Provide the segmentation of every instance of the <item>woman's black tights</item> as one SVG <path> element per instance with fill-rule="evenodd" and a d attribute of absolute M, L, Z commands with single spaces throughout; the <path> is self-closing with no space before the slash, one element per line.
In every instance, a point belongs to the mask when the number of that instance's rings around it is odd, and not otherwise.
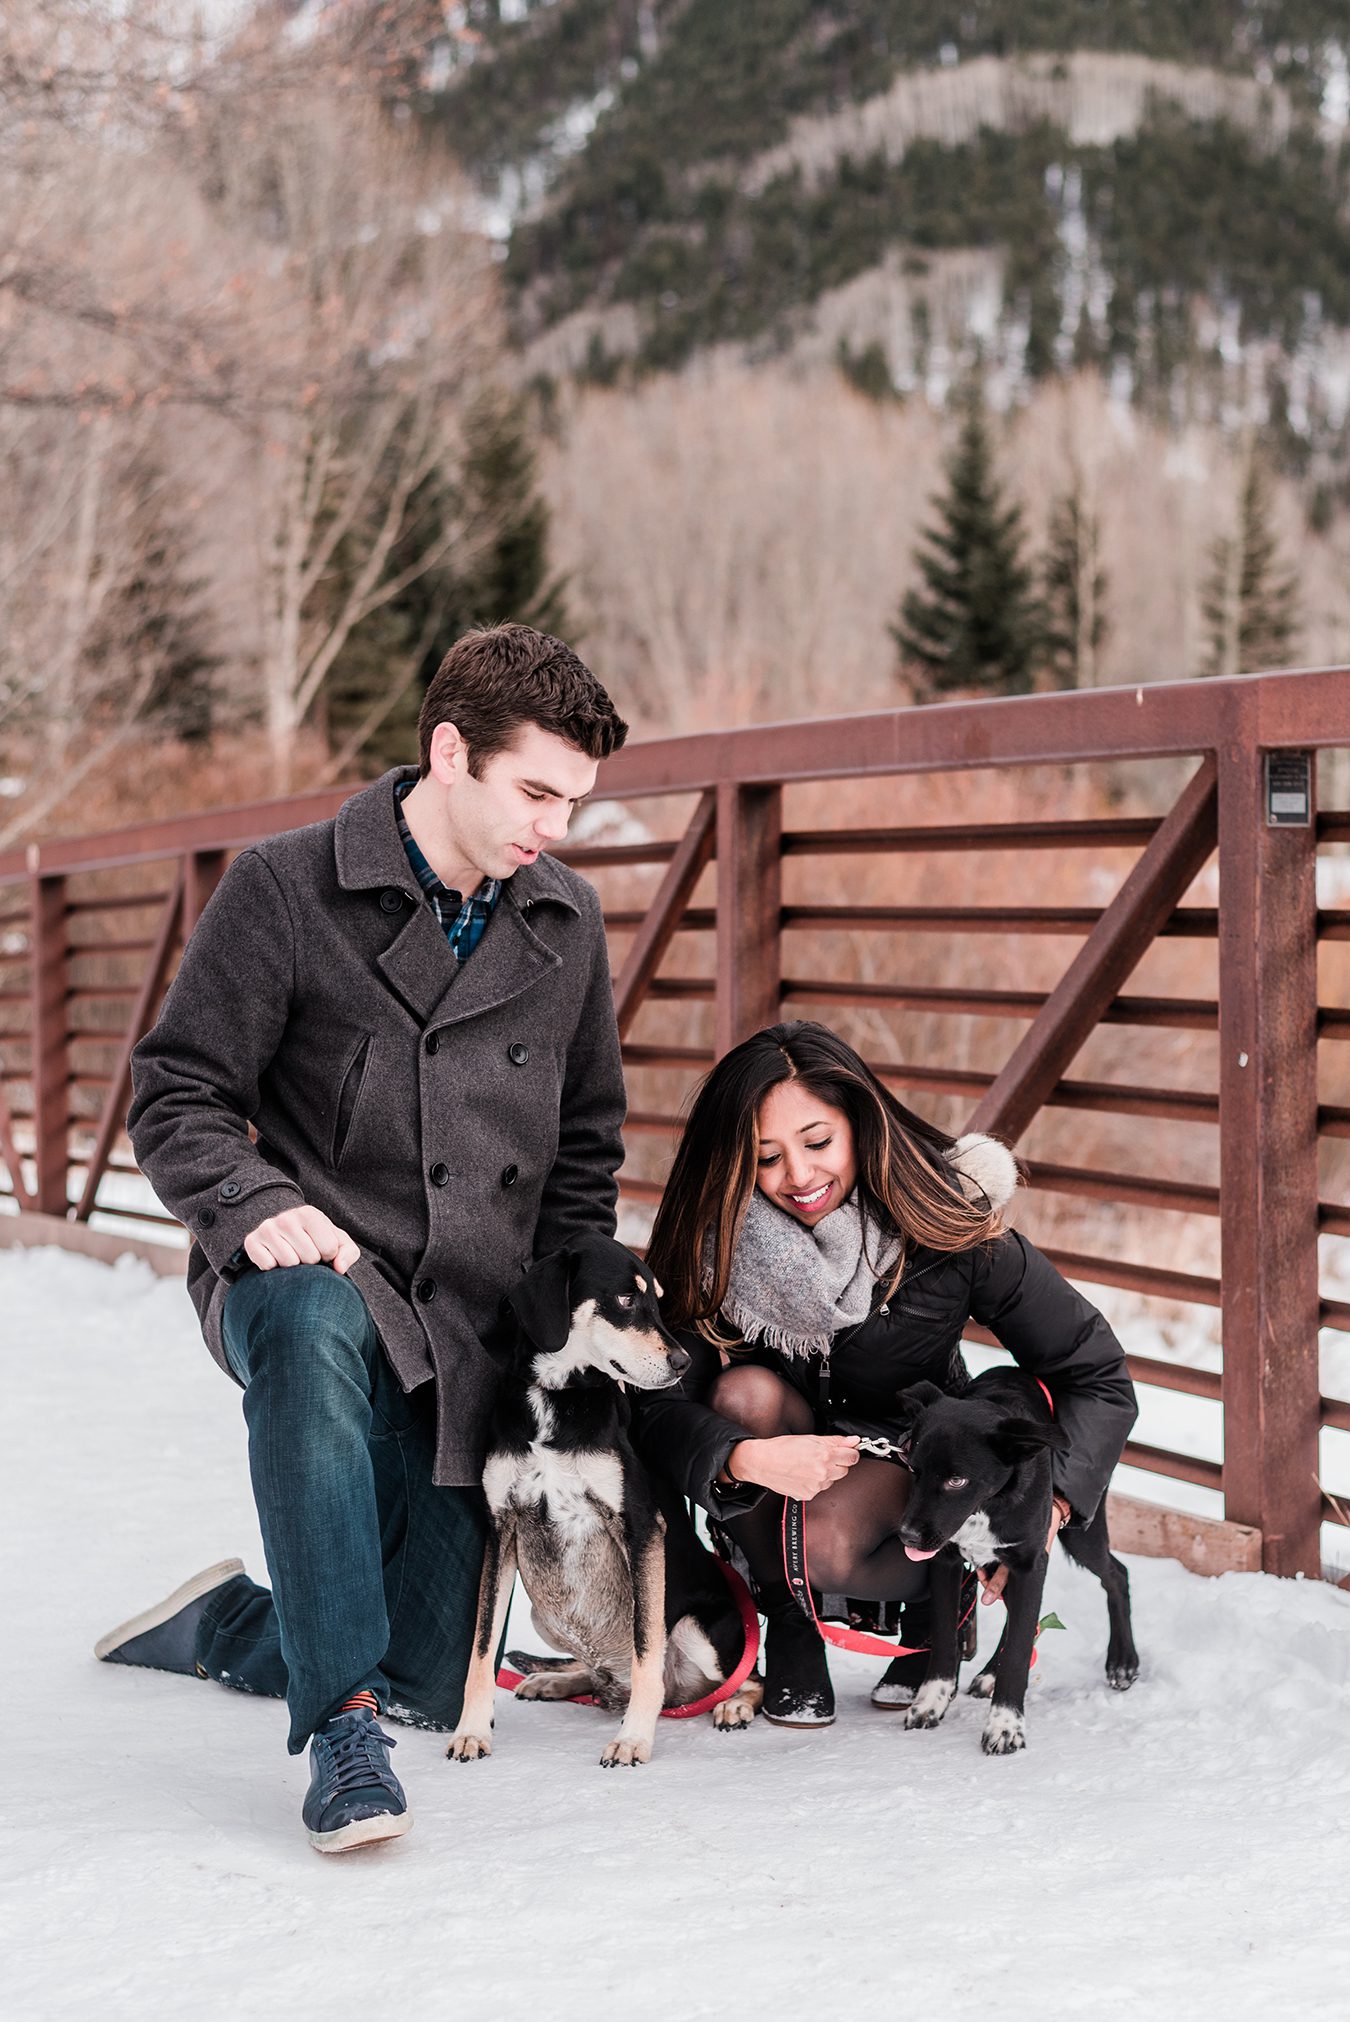
<path fill-rule="evenodd" d="M 897 1534 L 908 1496 L 909 1475 L 894 1463 L 864 1456 L 843 1477 L 805 1504 L 807 1549 L 812 1586 L 818 1591 L 872 1601 L 912 1601 L 927 1590 L 927 1566 L 908 1559 Z M 762 1438 L 814 1432 L 812 1410 L 803 1398 L 769 1368 L 744 1363 L 721 1371 L 708 1401 L 723 1416 L 744 1427 L 748 1438 Z M 762 1595 L 784 1582 L 781 1497 L 767 1492 L 753 1511 L 724 1522 L 743 1551 Z"/>

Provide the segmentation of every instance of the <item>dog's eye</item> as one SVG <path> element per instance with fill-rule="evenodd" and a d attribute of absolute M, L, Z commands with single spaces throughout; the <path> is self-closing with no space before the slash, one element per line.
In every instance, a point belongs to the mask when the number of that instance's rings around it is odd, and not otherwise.
<path fill-rule="evenodd" d="M 969 1486 L 969 1481 L 967 1477 L 954 1476 L 946 1479 L 943 1483 L 944 1490 L 955 1491 L 963 1489 Z"/>
<path fill-rule="evenodd" d="M 635 1307 L 636 1301 L 635 1296 L 631 1294 L 621 1294 L 615 1296 L 615 1303 L 618 1308 L 625 1311 L 631 1310 Z"/>

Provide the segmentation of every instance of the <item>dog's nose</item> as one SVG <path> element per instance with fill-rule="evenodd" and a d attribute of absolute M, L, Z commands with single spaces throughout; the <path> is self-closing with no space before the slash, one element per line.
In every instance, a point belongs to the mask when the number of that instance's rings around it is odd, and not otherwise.
<path fill-rule="evenodd" d="M 677 1381 L 687 1371 L 691 1362 L 691 1357 L 688 1352 L 679 1347 L 675 1347 L 668 1351 L 667 1359 L 672 1379 Z"/>

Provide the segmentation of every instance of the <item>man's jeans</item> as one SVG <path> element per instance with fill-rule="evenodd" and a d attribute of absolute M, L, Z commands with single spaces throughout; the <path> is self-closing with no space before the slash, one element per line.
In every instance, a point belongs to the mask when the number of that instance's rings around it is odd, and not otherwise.
<path fill-rule="evenodd" d="M 204 1611 L 196 1658 L 207 1676 L 239 1689 L 288 1699 L 291 1753 L 299 1753 L 316 1727 L 354 1691 L 368 1688 L 384 1710 L 451 1728 L 458 1716 L 473 1635 L 486 1525 L 482 1491 L 432 1485 L 436 1416 L 431 1383 L 404 1394 L 381 1350 L 361 1293 L 327 1264 L 247 1272 L 227 1293 L 222 1334 L 230 1365 L 243 1384 L 251 1476 L 273 1592 L 241 1576 L 227 1583 Z"/>

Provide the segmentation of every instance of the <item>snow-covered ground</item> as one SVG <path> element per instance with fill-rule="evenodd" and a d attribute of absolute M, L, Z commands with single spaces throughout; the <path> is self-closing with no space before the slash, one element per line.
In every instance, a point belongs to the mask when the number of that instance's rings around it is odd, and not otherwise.
<path fill-rule="evenodd" d="M 612 1719 L 594 1710 L 501 1703 L 497 1755 L 470 1768 L 446 1763 L 438 1737 L 400 1730 L 397 1758 L 418 1822 L 403 1843 L 334 1861 L 312 1853 L 298 1824 L 307 1766 L 285 1756 L 282 1708 L 206 1684 L 96 1665 L 90 1647 L 99 1633 L 216 1557 L 237 1551 L 261 1570 L 236 1392 L 206 1358 L 182 1286 L 129 1261 L 114 1268 L 53 1251 L 0 1253 L 6 1443 L 0 1535 L 9 1695 L 0 1846 L 0 2015 L 8 2022 L 159 2016 L 569 2022 L 600 2013 L 666 2018 L 1065 2017 L 1267 2022 L 1270 2014 L 1341 2018 L 1350 2010 L 1350 1594 L 1251 1575 L 1204 1582 L 1165 1562 L 1131 1561 L 1143 1677 L 1128 1696 L 1112 1695 L 1101 1678 L 1105 1610 L 1095 1586 L 1060 1560 L 1049 1594 L 1068 1631 L 1044 1637 L 1024 1756 L 986 1761 L 977 1744 L 983 1709 L 961 1700 L 937 1734 L 909 1734 L 866 1702 L 876 1664 L 836 1659 L 840 1720 L 827 1732 L 715 1734 L 708 1723 L 663 1723 L 655 1762 L 634 1773 L 601 1773 L 596 1760 Z"/>

